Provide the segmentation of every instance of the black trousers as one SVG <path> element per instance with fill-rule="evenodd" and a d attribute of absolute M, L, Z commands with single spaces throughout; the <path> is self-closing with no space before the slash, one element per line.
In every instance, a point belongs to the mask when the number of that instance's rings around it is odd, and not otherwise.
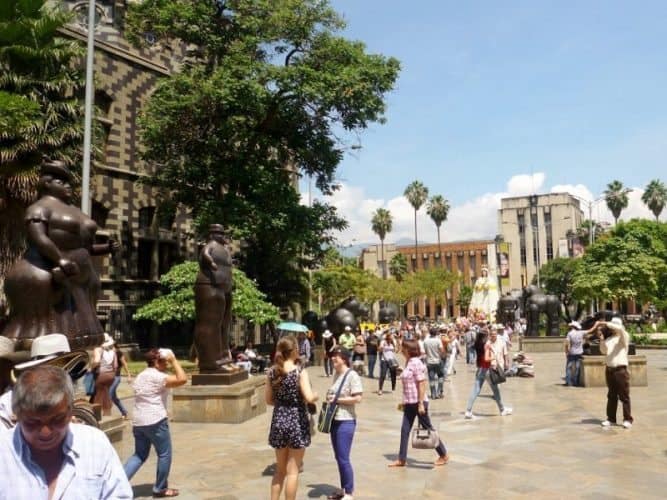
<path fill-rule="evenodd" d="M 623 417 L 624 421 L 634 422 L 631 413 L 630 390 L 630 379 L 628 370 L 626 366 L 621 366 L 617 367 L 607 367 L 605 371 L 605 378 L 608 389 L 607 400 L 607 418 L 610 422 L 615 423 L 618 403 L 619 399 L 622 403 Z"/>

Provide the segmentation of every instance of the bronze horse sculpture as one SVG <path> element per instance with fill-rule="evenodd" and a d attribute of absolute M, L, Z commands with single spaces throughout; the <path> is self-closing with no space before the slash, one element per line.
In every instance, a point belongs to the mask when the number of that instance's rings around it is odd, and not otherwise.
<path fill-rule="evenodd" d="M 561 307 L 560 301 L 557 296 L 549 294 L 544 294 L 540 288 L 534 285 L 530 285 L 523 290 L 524 311 L 526 316 L 527 325 L 526 336 L 539 336 L 539 318 L 541 313 L 545 313 L 547 317 L 547 336 L 560 336 L 559 324 Z"/>

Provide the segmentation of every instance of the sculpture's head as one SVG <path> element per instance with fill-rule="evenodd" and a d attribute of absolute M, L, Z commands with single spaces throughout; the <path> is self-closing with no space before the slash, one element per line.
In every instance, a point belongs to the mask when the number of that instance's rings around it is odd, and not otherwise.
<path fill-rule="evenodd" d="M 40 177 L 38 185 L 38 192 L 41 194 L 47 194 L 55 197 L 65 202 L 69 202 L 73 194 L 72 184 L 74 179 L 72 174 L 64 162 L 56 160 L 45 160 L 41 167 Z"/>
<path fill-rule="evenodd" d="M 485 266 L 481 268 L 481 276 L 483 277 L 487 277 L 488 275 L 488 268 Z"/>
<path fill-rule="evenodd" d="M 226 234 L 222 225 L 220 224 L 209 224 L 209 238 L 214 240 L 220 243 L 225 243 L 227 240 Z"/>

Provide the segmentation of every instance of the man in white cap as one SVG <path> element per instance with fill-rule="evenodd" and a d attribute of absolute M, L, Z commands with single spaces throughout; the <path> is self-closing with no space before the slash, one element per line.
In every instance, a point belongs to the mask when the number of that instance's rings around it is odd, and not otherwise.
<path fill-rule="evenodd" d="M 631 429 L 633 422 L 633 418 L 631 414 L 630 389 L 630 377 L 628 369 L 628 350 L 630 339 L 628 332 L 624 328 L 621 318 L 615 317 L 608 321 L 597 321 L 590 332 L 600 326 L 605 326 L 611 334 L 605 338 L 601 329 L 597 329 L 597 335 L 600 340 L 600 351 L 605 357 L 606 368 L 605 373 L 606 384 L 608 388 L 606 413 L 607 418 L 600 423 L 604 428 L 616 423 L 616 416 L 619 399 L 622 403 L 623 417 L 623 422 L 622 426 L 626 429 Z"/>
<path fill-rule="evenodd" d="M 580 323 L 576 321 L 571 321 L 568 325 L 570 329 L 567 334 L 565 341 L 564 348 L 566 357 L 565 386 L 580 386 L 581 361 L 583 356 L 584 331 L 583 331 Z"/>
<path fill-rule="evenodd" d="M 32 343 L 29 360 L 14 366 L 15 372 L 22 372 L 30 368 L 46 363 L 63 368 L 74 380 L 83 374 L 88 363 L 88 354 L 82 350 L 71 352 L 67 337 L 62 334 L 48 334 L 34 339 Z M 0 396 L 0 417 L 7 427 L 12 427 L 15 421 L 12 409 L 12 390 L 10 389 Z"/>

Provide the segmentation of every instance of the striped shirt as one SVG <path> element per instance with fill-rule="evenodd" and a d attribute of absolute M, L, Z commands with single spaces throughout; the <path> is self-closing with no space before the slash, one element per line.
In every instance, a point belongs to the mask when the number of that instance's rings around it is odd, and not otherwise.
<path fill-rule="evenodd" d="M 60 500 L 133 499 L 133 492 L 116 452 L 103 432 L 92 427 L 78 424 L 70 424 L 68 433 L 62 443 L 63 463 L 57 479 L 53 499 Z M 24 499 L 37 500 L 48 499 L 49 492 L 44 473 L 41 467 L 32 460 L 30 447 L 23 438 L 19 425 L 10 430 L 0 430 L 0 500 L 19 500 Z"/>

